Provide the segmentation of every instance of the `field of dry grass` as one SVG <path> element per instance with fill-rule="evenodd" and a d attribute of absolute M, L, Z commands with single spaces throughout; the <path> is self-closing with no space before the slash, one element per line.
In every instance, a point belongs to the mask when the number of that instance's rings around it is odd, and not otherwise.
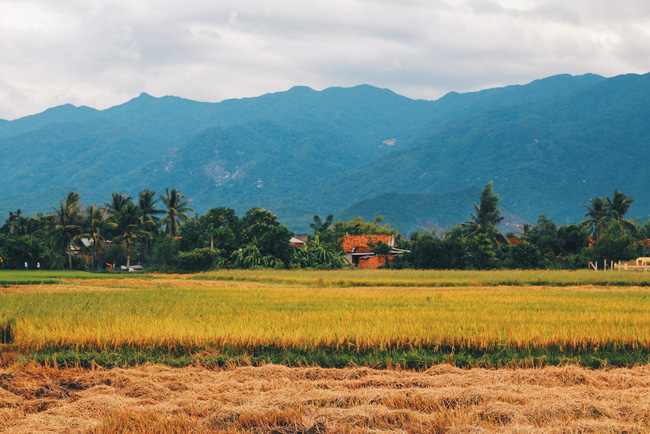
<path fill-rule="evenodd" d="M 278 433 L 397 432 L 650 432 L 650 366 L 593 370 L 572 366 L 535 369 L 464 370 L 447 365 L 439 365 L 424 372 L 362 368 L 331 369 L 315 368 L 292 368 L 276 365 L 212 370 L 196 367 L 176 368 L 148 365 L 128 369 L 60 370 L 34 365 L 17 365 L 0 370 L 0 431 L 13 433 L 60 432 L 114 433 L 119 432 L 274 432 Z"/>

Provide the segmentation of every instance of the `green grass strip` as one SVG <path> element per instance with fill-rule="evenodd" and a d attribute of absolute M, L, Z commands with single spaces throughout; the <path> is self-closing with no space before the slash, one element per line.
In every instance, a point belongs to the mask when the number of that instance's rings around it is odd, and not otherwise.
<path fill-rule="evenodd" d="M 249 270 L 224 270 L 202 273 L 187 277 L 194 280 L 233 281 L 288 285 L 301 285 L 315 287 L 457 287 L 480 286 L 488 287 L 503 286 L 544 286 L 567 287 L 571 286 L 626 287 L 634 286 L 643 287 L 650 287 L 650 274 L 642 272 L 595 271 L 583 270 L 576 271 L 558 270 L 503 270 L 481 271 L 439 270 L 352 270 L 323 271 Z"/>
<path fill-rule="evenodd" d="M 447 363 L 464 368 L 478 367 L 485 368 L 518 367 L 535 367 L 574 364 L 591 368 L 616 367 L 628 367 L 650 364 L 650 354 L 647 350 L 591 351 L 554 351 L 545 349 L 484 351 L 435 351 L 424 349 L 378 351 L 359 353 L 352 351 L 300 350 L 288 350 L 276 351 L 269 349 L 246 352 L 228 350 L 217 352 L 202 351 L 194 353 L 170 352 L 159 349 L 140 350 L 127 348 L 80 352 L 73 350 L 51 350 L 18 356 L 18 360 L 23 362 L 32 361 L 49 366 L 90 368 L 95 364 L 105 367 L 115 367 L 134 366 L 146 363 L 154 363 L 177 367 L 200 365 L 209 367 L 254 366 L 271 363 L 289 366 L 317 366 L 327 368 L 340 368 L 358 366 L 364 366 L 381 369 L 398 368 L 418 370 L 425 370 L 440 363 Z"/>

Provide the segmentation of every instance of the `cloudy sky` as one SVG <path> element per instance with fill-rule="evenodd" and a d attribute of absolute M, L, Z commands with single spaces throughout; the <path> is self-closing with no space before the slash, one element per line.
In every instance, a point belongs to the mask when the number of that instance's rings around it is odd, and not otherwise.
<path fill-rule="evenodd" d="M 559 73 L 582 74 L 591 72 L 607 76 L 650 72 L 650 1 L 642 0 L 395 0 L 221 0 L 0 0 L 0 119 L 13 119 L 67 103 L 103 109 L 127 101 L 144 91 L 155 96 L 173 95 L 211 102 L 285 90 L 295 85 L 305 85 L 319 90 L 331 86 L 351 86 L 365 83 L 387 88 L 413 98 L 436 99 L 450 91 L 468 91 L 509 84 L 520 84 Z"/>

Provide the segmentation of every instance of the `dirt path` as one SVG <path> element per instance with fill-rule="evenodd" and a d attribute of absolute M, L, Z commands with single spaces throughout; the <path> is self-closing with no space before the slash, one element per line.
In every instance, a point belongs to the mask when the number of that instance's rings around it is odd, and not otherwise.
<path fill-rule="evenodd" d="M 0 431 L 15 433 L 48 432 L 233 432 L 247 431 L 287 433 L 306 432 L 434 432 L 438 431 L 595 432 L 650 432 L 650 366 L 625 369 L 589 370 L 574 366 L 508 370 L 460 369 L 444 365 L 420 372 L 350 368 L 346 369 L 292 368 L 274 365 L 213 370 L 196 367 L 178 368 L 150 365 L 127 369 L 98 370 L 56 369 L 30 365 L 0 369 Z"/>

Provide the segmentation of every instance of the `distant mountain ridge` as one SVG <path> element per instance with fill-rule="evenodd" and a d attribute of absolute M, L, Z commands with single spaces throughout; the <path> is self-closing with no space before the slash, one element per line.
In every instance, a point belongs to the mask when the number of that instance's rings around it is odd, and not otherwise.
<path fill-rule="evenodd" d="M 649 156 L 650 114 L 646 105 L 650 91 L 650 75 L 629 75 L 607 78 L 590 74 L 582 76 L 559 75 L 520 85 L 462 94 L 451 93 L 436 101 L 414 100 L 368 85 L 319 91 L 301 86 L 257 97 L 206 103 L 171 96 L 156 98 L 144 93 L 128 102 L 105 110 L 65 105 L 13 121 L 0 121 L 0 170 L 3 187 L 0 191 L 0 216 L 19 208 L 25 213 L 46 212 L 70 190 L 81 192 L 84 203 L 103 203 L 114 190 L 134 194 L 148 187 L 162 192 L 165 187 L 177 187 L 191 199 L 197 213 L 216 206 L 229 206 L 241 213 L 253 206 L 267 207 L 293 230 L 305 231 L 313 214 L 335 213 L 337 217 L 354 218 L 356 212 L 371 220 L 378 213 L 405 232 L 434 220 L 445 226 L 469 219 L 466 195 L 492 180 L 506 210 L 531 222 L 542 212 L 560 224 L 580 220 L 589 197 L 610 194 L 615 187 L 638 199 L 631 212 L 645 219 L 650 211 L 649 172 L 645 167 Z M 409 223 L 409 208 L 414 214 Z"/>

